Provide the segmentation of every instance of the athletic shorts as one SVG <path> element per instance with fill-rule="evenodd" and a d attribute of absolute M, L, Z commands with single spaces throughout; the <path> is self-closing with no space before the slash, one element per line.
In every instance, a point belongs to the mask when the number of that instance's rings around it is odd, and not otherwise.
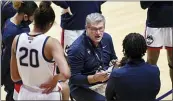
<path fill-rule="evenodd" d="M 173 40 L 172 42 L 173 38 L 172 39 L 173 35 L 173 27 L 160 28 L 156 28 L 146 27 L 145 36 L 146 42 L 148 47 L 151 48 L 149 47 L 154 48 L 160 48 L 160 49 L 164 47 L 164 48 L 168 49 L 169 48 L 173 48 Z"/>
<path fill-rule="evenodd" d="M 38 90 L 31 88 L 28 87 L 24 85 L 22 85 L 20 89 L 20 91 L 18 95 L 18 100 L 58 100 L 56 101 L 61 100 L 62 100 L 62 98 L 60 90 L 61 87 L 56 90 L 53 90 L 51 93 L 47 94 L 42 94 L 42 90 Z M 57 85 L 57 86 L 61 86 L 59 85 L 61 84 Z"/>
<path fill-rule="evenodd" d="M 84 30 L 64 30 L 63 28 L 61 39 L 61 43 L 64 48 L 65 51 L 78 37 L 83 34 Z"/>

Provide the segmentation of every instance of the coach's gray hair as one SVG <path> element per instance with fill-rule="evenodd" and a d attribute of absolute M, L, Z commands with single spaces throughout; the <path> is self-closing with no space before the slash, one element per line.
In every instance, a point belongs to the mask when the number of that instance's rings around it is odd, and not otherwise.
<path fill-rule="evenodd" d="M 103 22 L 105 26 L 105 19 L 103 15 L 99 13 L 92 13 L 88 15 L 87 14 L 86 21 L 86 26 L 89 24 L 91 24 Z"/>

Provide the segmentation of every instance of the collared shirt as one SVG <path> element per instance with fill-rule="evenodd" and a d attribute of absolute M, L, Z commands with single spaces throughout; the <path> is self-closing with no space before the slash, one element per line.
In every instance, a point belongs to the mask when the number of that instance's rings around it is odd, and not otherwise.
<path fill-rule="evenodd" d="M 126 65 L 122 67 L 117 70 L 113 70 L 108 81 L 107 87 L 106 90 L 106 97 L 107 101 L 118 100 L 127 101 L 125 100 L 140 101 L 140 100 L 147 101 L 154 101 L 160 89 L 160 72 L 158 67 L 153 65 L 148 64 L 142 59 L 138 60 L 135 60 L 129 61 Z"/>
<path fill-rule="evenodd" d="M 96 70 L 101 66 L 105 69 L 107 69 L 109 65 L 109 62 L 113 59 L 117 59 L 116 55 L 115 54 L 114 48 L 111 36 L 105 32 L 102 39 L 97 48 L 92 43 L 92 42 L 88 36 L 86 36 L 86 32 L 84 32 L 70 47 L 68 50 L 67 55 L 68 53 L 68 61 L 70 65 L 72 75 L 70 79 L 70 84 L 71 88 L 74 88 L 78 86 L 90 86 L 90 85 L 87 78 L 88 75 L 92 75 L 95 74 Z"/>

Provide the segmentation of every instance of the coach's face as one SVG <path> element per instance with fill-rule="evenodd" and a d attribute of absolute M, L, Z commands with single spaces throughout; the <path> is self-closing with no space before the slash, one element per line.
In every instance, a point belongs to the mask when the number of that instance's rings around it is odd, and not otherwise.
<path fill-rule="evenodd" d="M 105 26 L 104 22 L 100 22 L 98 23 L 88 24 L 86 27 L 87 34 L 91 40 L 92 40 L 95 45 L 99 45 L 98 44 L 101 40 L 102 39 L 105 27 Z"/>

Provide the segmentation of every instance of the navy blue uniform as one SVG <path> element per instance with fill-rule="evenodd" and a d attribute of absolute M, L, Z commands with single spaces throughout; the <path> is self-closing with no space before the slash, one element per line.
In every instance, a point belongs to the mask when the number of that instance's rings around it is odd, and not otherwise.
<path fill-rule="evenodd" d="M 71 15 L 67 13 L 66 13 L 62 15 L 61 16 L 61 26 L 63 29 L 70 30 L 81 30 L 85 29 L 85 24 L 86 16 L 89 14 L 94 13 L 98 12 L 96 13 L 101 13 L 101 5 L 106 1 L 52 1 L 59 6 L 60 6 L 65 9 L 68 7 L 70 7 L 71 11 L 73 15 Z"/>
<path fill-rule="evenodd" d="M 6 93 L 7 91 L 7 98 L 11 98 L 13 97 L 14 85 L 13 81 L 11 80 L 10 71 L 10 66 L 11 52 L 11 48 L 13 40 L 15 37 L 17 35 L 23 32 L 28 32 L 30 31 L 29 26 L 22 27 L 24 26 L 20 25 L 16 25 L 10 21 L 10 20 L 9 18 L 6 22 L 2 31 L 2 40 L 4 44 L 4 46 L 2 58 L 1 63 L 2 63 L 1 66 L 1 85 L 4 84 L 5 88 Z M 7 101 L 11 101 L 11 99 L 6 99 Z M 19 83 L 21 83 L 20 81 Z M 8 97 L 9 96 L 11 97 Z"/>
<path fill-rule="evenodd" d="M 114 48 L 111 36 L 105 32 L 102 39 L 97 48 L 92 43 L 92 42 L 88 36 L 86 36 L 86 32 L 84 32 L 80 37 L 79 36 L 70 47 L 67 53 L 68 55 L 68 61 L 70 65 L 72 75 L 69 82 L 70 86 L 71 94 L 77 101 L 91 101 L 104 100 L 105 98 L 105 97 L 93 91 L 88 88 L 89 87 L 96 84 L 89 84 L 87 77 L 89 75 L 94 75 L 100 66 L 104 67 L 103 68 L 103 69 L 107 69 L 109 65 L 109 62 L 113 59 L 117 59 L 116 55 L 115 54 Z M 97 53 L 98 57 L 96 55 Z"/>
<path fill-rule="evenodd" d="M 158 67 L 157 66 L 153 66 L 149 64 L 145 63 L 146 62 L 142 59 L 138 60 L 132 60 L 128 62 L 127 63 L 126 65 L 117 70 L 113 70 L 109 79 L 108 82 L 106 90 L 106 97 L 107 101 L 117 100 L 118 101 L 142 101 L 154 101 L 160 89 L 160 72 Z"/>
<path fill-rule="evenodd" d="M 11 1 L 0 1 L 2 2 L 1 5 L 1 15 L 2 13 L 1 18 L 1 31 L 3 27 L 5 22 L 8 18 L 10 18 L 16 14 L 16 11 L 13 7 L 13 5 Z"/>
<path fill-rule="evenodd" d="M 162 27 L 172 27 L 173 25 L 173 1 L 140 1 L 141 5 L 142 8 L 144 9 L 148 8 L 147 17 L 146 25 L 149 27 L 157 28 Z"/>

